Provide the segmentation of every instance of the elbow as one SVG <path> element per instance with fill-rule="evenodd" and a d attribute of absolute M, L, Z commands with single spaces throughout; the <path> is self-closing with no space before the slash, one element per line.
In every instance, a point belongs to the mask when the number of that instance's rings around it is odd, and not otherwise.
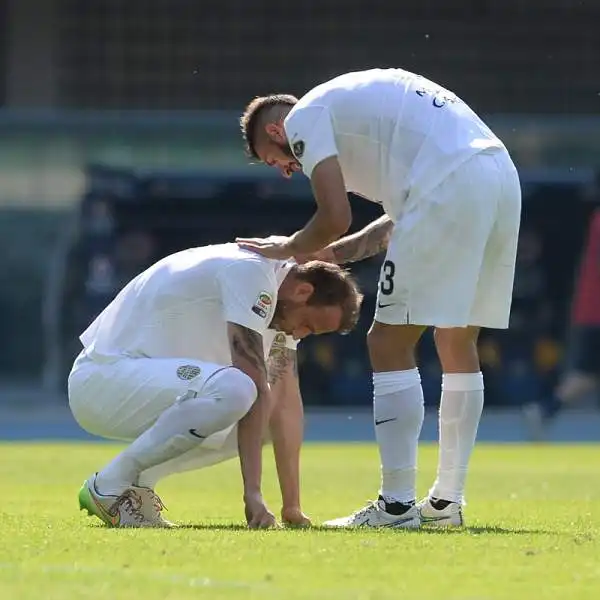
<path fill-rule="evenodd" d="M 328 222 L 329 228 L 333 241 L 341 237 L 347 233 L 351 226 L 352 222 L 352 215 L 350 206 L 348 206 L 347 210 L 340 211 L 335 214 L 330 215 Z"/>
<path fill-rule="evenodd" d="M 338 238 L 346 234 L 350 228 L 352 223 L 352 215 L 350 209 L 347 214 L 345 214 L 337 220 L 336 227 L 337 227 L 336 232 Z"/>

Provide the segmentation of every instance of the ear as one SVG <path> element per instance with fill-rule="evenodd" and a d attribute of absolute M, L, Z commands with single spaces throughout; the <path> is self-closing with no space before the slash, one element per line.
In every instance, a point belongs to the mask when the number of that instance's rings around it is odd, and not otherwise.
<path fill-rule="evenodd" d="M 303 281 L 299 281 L 296 286 L 294 292 L 294 300 L 298 302 L 302 302 L 306 303 L 310 298 L 314 292 L 314 288 L 312 284 L 308 282 Z"/>
<path fill-rule="evenodd" d="M 269 123 L 265 125 L 265 130 L 269 137 L 273 140 L 279 143 L 283 143 L 285 140 L 285 131 L 281 122 L 279 123 Z"/>

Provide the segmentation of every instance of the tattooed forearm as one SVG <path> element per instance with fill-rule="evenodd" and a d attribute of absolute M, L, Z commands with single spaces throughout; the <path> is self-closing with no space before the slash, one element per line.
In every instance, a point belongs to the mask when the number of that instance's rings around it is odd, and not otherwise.
<path fill-rule="evenodd" d="M 289 348 L 278 346 L 274 346 L 270 354 L 268 361 L 268 378 L 270 384 L 273 385 L 282 379 L 284 375 L 287 371 L 291 370 L 293 375 L 297 378 L 298 376 L 297 351 Z"/>
<path fill-rule="evenodd" d="M 333 252 L 336 262 L 340 264 L 359 261 L 377 254 L 385 250 L 388 244 L 391 232 L 393 228 L 393 223 L 390 218 L 386 215 L 372 222 L 359 232 L 345 237 L 329 246 Z"/>
<path fill-rule="evenodd" d="M 229 334 L 232 359 L 232 364 L 245 372 L 250 368 L 256 371 L 258 375 L 264 375 L 266 378 L 266 367 L 264 358 L 262 336 L 258 333 L 245 327 L 233 324 L 229 324 Z"/>

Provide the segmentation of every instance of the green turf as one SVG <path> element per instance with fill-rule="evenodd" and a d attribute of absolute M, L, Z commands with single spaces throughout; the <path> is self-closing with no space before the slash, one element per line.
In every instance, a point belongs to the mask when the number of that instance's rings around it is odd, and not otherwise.
<path fill-rule="evenodd" d="M 118 447 L 107 445 L 4 444 L 1 448 L 0 598 L 4 600 L 55 599 L 208 599 L 289 600 L 304 599 L 359 600 L 434 599 L 446 600 L 549 599 L 573 600 L 600 598 L 600 455 L 598 446 L 479 446 L 474 457 L 469 483 L 468 529 L 446 533 L 425 531 L 289 531 L 249 532 L 242 527 L 238 468 L 235 462 L 167 480 L 159 490 L 169 510 L 166 517 L 188 525 L 180 530 L 108 530 L 76 509 L 77 492 L 82 479 L 112 456 Z M 304 453 L 304 506 L 316 522 L 349 513 L 375 494 L 379 480 L 376 448 L 368 445 L 308 446 Z M 420 488 L 424 493 L 434 474 L 435 449 L 430 446 L 422 448 Z M 268 458 L 265 489 L 273 508 L 279 508 L 272 463 Z"/>

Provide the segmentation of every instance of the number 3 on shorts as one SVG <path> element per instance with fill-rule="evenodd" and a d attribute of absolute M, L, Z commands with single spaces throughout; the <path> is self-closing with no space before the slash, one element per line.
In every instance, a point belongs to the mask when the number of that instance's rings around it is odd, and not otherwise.
<path fill-rule="evenodd" d="M 382 295 L 391 295 L 394 290 L 394 283 L 395 269 L 396 271 L 395 263 L 389 260 L 385 260 L 382 267 L 381 276 L 380 287 L 380 291 Z"/>

